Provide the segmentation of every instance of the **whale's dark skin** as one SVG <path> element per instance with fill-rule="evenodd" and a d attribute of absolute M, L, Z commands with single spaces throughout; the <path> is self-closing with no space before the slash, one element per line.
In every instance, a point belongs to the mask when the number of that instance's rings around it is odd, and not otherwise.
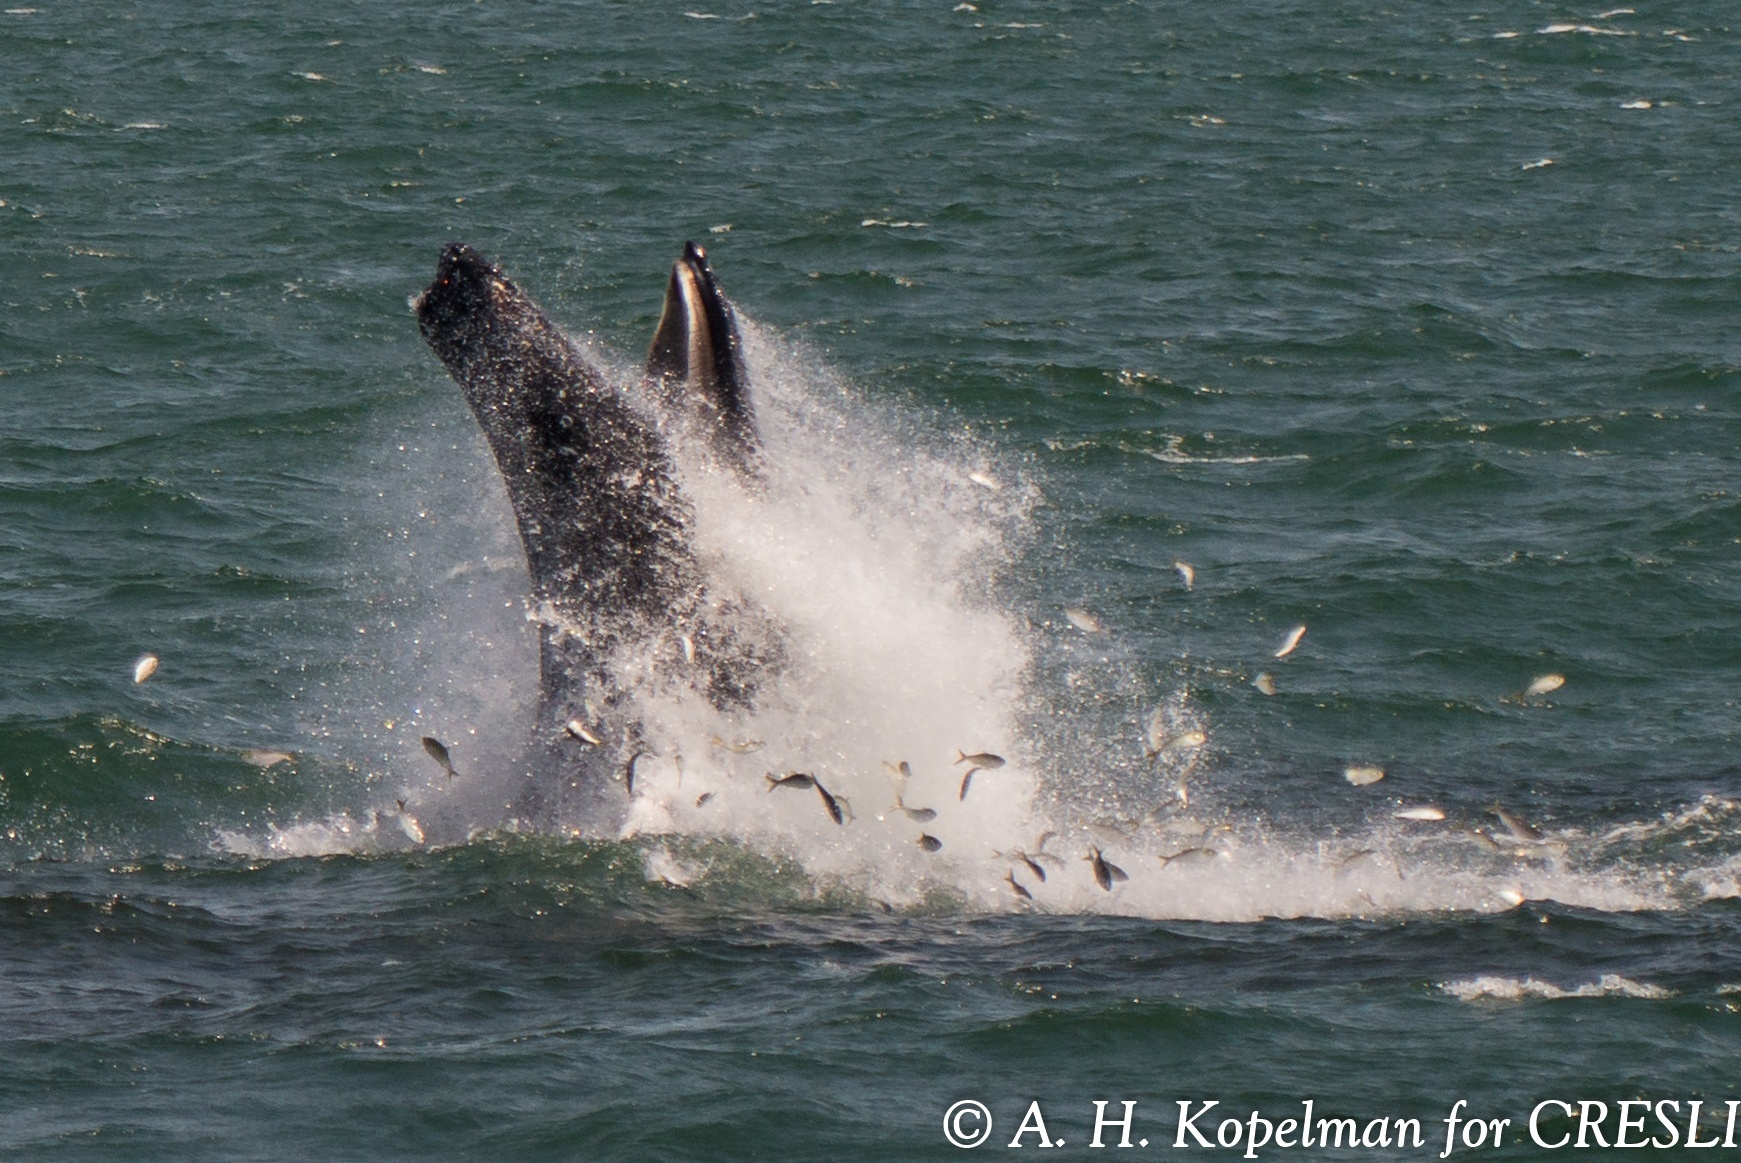
<path fill-rule="evenodd" d="M 422 335 L 461 387 L 492 449 L 510 498 L 527 559 L 541 638 L 541 737 L 556 739 L 568 717 L 577 713 L 621 755 L 641 744 L 638 725 L 621 707 L 631 685 L 691 684 L 723 711 L 748 707 L 766 670 L 779 662 L 779 638 L 761 614 L 730 595 L 712 594 L 690 545 L 693 510 L 679 491 L 667 441 L 651 414 L 616 390 L 534 303 L 501 270 L 467 245 L 452 242 L 442 250 L 435 279 L 414 304 Z M 739 469 L 750 464 L 755 435 L 734 327 L 701 256 L 706 281 L 691 288 L 659 330 L 669 349 L 704 353 L 709 363 L 697 369 L 669 358 L 650 370 L 647 383 L 659 383 L 667 410 L 685 409 L 715 449 L 739 448 L 730 462 Z M 616 662 L 632 653 L 632 680 L 616 672 Z M 726 315 L 708 316 L 710 298 Z"/>
<path fill-rule="evenodd" d="M 485 434 L 506 483 L 527 556 L 536 599 L 573 600 L 620 615 L 659 615 L 677 594 L 697 584 L 686 535 L 691 511 L 678 493 L 662 438 L 596 371 L 540 309 L 501 272 L 470 247 L 454 242 L 443 249 L 435 280 L 416 303 L 422 335 L 460 385 Z"/>

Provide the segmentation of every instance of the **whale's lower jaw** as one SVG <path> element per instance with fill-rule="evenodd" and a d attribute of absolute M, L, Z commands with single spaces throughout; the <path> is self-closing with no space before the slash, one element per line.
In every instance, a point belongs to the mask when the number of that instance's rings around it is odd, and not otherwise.
<path fill-rule="evenodd" d="M 753 485 L 759 480 L 760 450 L 741 339 L 733 309 L 724 296 L 702 249 L 691 241 L 673 267 L 660 319 L 648 353 L 646 386 L 676 424 L 696 437 L 705 455 L 736 473 L 741 482 Z"/>
<path fill-rule="evenodd" d="M 463 243 L 444 247 L 435 279 L 414 304 L 423 336 L 458 382 L 491 447 L 509 495 L 528 563 L 541 639 L 541 699 L 536 783 L 567 813 L 578 795 L 582 813 L 644 742 L 634 706 L 641 697 L 691 688 L 723 712 L 747 708 L 785 655 L 777 626 L 748 602 L 713 592 L 691 546 L 692 508 L 677 486 L 669 446 L 646 410 L 681 405 L 671 386 L 691 383 L 729 403 L 730 425 L 711 422 L 723 414 L 713 402 L 698 407 L 699 422 L 681 426 L 703 434 L 709 457 L 754 438 L 734 327 L 727 336 L 707 311 L 729 310 L 710 279 L 685 266 L 689 297 L 660 324 L 663 337 L 707 356 L 712 377 L 650 370 L 646 385 L 660 385 L 665 398 L 633 404 L 612 386 L 533 302 L 494 265 Z M 574 719 L 603 744 L 579 743 L 564 726 Z M 728 371 L 730 390 L 720 388 L 719 367 Z M 733 461 L 747 473 L 748 458 Z"/>

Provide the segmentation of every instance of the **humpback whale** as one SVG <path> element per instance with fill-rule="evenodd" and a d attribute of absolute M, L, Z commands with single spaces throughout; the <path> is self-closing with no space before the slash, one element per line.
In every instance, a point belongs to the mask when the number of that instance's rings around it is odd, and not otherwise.
<path fill-rule="evenodd" d="M 780 634 L 764 613 L 737 595 L 715 590 L 690 543 L 694 511 L 680 490 L 673 455 L 690 448 L 752 489 L 759 473 L 759 444 L 735 314 L 721 292 L 702 248 L 690 242 L 673 270 L 641 384 L 615 386 L 500 268 L 461 242 L 443 248 L 434 280 L 413 303 L 422 335 L 459 385 L 489 444 L 509 496 L 528 564 L 533 614 L 540 627 L 540 704 L 535 779 L 555 768 L 565 787 L 600 795 L 602 760 L 615 766 L 645 743 L 630 704 L 637 689 L 688 685 L 721 710 L 745 709 L 782 656 Z M 577 716 L 603 744 L 590 758 L 571 754 L 576 733 L 562 728 Z"/>

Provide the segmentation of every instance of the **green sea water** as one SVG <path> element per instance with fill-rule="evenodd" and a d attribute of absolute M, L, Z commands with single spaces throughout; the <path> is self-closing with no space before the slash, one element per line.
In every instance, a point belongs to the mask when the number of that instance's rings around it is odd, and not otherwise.
<path fill-rule="evenodd" d="M 951 1159 L 944 1111 L 984 1102 L 999 1156 L 1040 1101 L 1020 1150 L 1092 1157 L 1096 1102 L 1136 1102 L 1130 1152 L 1242 1156 L 1260 1116 L 1421 1120 L 1424 1145 L 1263 1146 L 1259 1157 L 1438 1158 L 1450 1111 L 1510 1125 L 1454 1157 L 1551 1158 L 1527 1124 L 1541 1102 L 1540 1139 L 1579 1136 L 1578 1101 L 1608 1104 L 1591 1128 L 1614 1144 L 1625 1100 L 1662 1102 L 1628 1141 L 1723 1135 L 1741 1047 L 1741 786 L 1735 692 L 1740 689 L 1741 39 L 1726 5 L 1392 4 L 864 3 L 83 6 L 21 0 L 0 22 L 0 695 L 0 1150 L 25 1159 Z M 793 627 L 794 675 L 759 714 L 728 722 L 678 704 L 648 711 L 668 741 L 622 820 L 521 819 L 507 790 L 537 702 L 537 651 L 516 530 L 486 445 L 408 309 L 450 239 L 488 252 L 620 381 L 632 385 L 681 244 L 700 240 L 744 321 L 773 486 L 755 505 L 693 472 L 707 559 Z M 1244 1126 L 1238 1147 L 1179 1146 L 1179 1102 L 1204 1103 Z M 844 826 L 762 773 L 814 767 L 850 802 Z M 942 851 L 928 854 L 880 768 L 905 759 Z M 957 749 L 1009 757 L 958 796 Z M 453 781 L 419 747 L 426 733 L 453 746 Z M 1636 1157 L 1592 1138 L 1577 1158 Z M 1094 852 L 1129 880 L 1097 885 Z"/>

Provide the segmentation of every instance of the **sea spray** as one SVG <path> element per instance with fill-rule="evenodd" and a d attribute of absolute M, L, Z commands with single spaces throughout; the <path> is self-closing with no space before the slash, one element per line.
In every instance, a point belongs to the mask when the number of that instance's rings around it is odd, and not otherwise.
<path fill-rule="evenodd" d="M 767 481 L 750 492 L 694 455 L 676 458 L 683 488 L 695 503 L 694 545 L 716 589 L 754 599 L 788 634 L 788 658 L 751 710 L 724 714 L 692 690 L 649 686 L 633 693 L 645 742 L 632 785 L 616 774 L 627 809 L 615 841 L 645 848 L 651 879 L 688 888 L 707 880 L 709 864 L 672 864 L 672 842 L 727 844 L 800 869 L 817 890 L 906 908 L 945 898 L 975 910 L 1027 909 L 1236 920 L 1268 916 L 1378 915 L 1440 909 L 1502 911 L 1539 898 L 1611 910 L 1662 906 L 1676 895 L 1598 854 L 1485 852 L 1458 830 L 1407 833 L 1377 810 L 1351 833 L 1336 818 L 1279 821 L 1220 792 L 1238 756 L 1223 756 L 1182 672 L 1160 689 L 1120 640 L 1117 618 L 1093 636 L 1072 628 L 1036 527 L 1043 494 L 1021 458 L 903 403 L 862 399 L 813 353 L 744 323 L 767 458 Z M 573 814 L 532 821 L 517 812 L 537 694 L 535 638 L 511 514 L 484 443 L 458 404 L 424 421 L 376 471 L 387 476 L 366 507 L 375 538 L 360 543 L 358 644 L 347 677 L 323 689 L 313 731 L 358 779 L 334 790 L 334 811 L 221 834 L 221 848 L 269 856 L 388 851 L 534 825 L 567 837 L 598 836 L 597 821 Z M 1024 898 L 1007 880 L 1009 850 L 1047 851 L 1055 869 Z M 767 773 L 810 773 L 837 797 L 841 824 L 816 794 L 768 794 Z M 992 749 L 1010 760 L 959 798 L 956 753 Z M 896 804 L 883 764 L 910 764 L 905 803 L 937 812 L 922 830 Z M 447 739 L 466 778 L 449 781 L 418 745 L 424 733 Z M 1089 854 L 1099 848 L 1131 873 L 1108 892 L 1095 884 Z"/>

